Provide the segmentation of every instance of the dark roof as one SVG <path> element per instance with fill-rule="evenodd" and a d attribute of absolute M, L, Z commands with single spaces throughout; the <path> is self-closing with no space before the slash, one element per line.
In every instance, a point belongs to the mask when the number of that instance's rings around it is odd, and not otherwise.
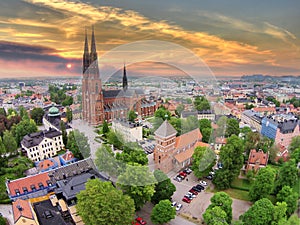
<path fill-rule="evenodd" d="M 33 203 L 33 207 L 38 219 L 39 224 L 42 225 L 72 225 L 72 223 L 70 222 L 66 222 L 63 218 L 58 207 L 59 206 L 53 206 L 50 200 L 44 200 L 46 201 L 36 202 L 38 203 Z"/>
<path fill-rule="evenodd" d="M 124 91 L 126 90 L 103 90 L 103 97 L 106 98 L 114 98 L 127 97 L 131 97 L 135 95 L 143 95 L 144 93 L 142 89 L 130 90 L 129 88 L 128 90 Z"/>
<path fill-rule="evenodd" d="M 47 130 L 34 133 L 24 136 L 23 141 L 22 139 L 21 144 L 28 148 L 30 148 L 39 145 L 45 137 L 50 138 L 56 137 L 61 135 L 61 132 L 57 131 L 58 130 L 52 129 Z"/>
<path fill-rule="evenodd" d="M 267 121 L 271 123 L 276 125 L 280 130 L 281 133 L 286 133 L 293 132 L 296 126 L 300 124 L 299 123 L 298 119 L 292 119 L 280 121 L 278 121 L 274 119 L 273 120 L 271 116 L 265 118 L 266 120 Z"/>
<path fill-rule="evenodd" d="M 186 118 L 190 116 L 197 116 L 197 111 L 184 111 L 181 113 L 181 117 L 184 118 Z"/>
<path fill-rule="evenodd" d="M 168 137 L 172 135 L 176 135 L 177 133 L 177 132 L 173 126 L 166 120 L 161 124 L 161 126 L 153 133 L 156 135 L 163 137 Z"/>

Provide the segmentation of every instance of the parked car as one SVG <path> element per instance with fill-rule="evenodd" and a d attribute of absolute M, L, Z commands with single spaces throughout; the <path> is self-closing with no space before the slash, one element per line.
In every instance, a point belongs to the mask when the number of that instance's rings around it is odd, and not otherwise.
<path fill-rule="evenodd" d="M 182 201 L 188 203 L 190 203 L 192 201 L 188 198 L 186 197 L 183 197 Z"/>
<path fill-rule="evenodd" d="M 189 192 L 186 194 L 192 197 L 192 198 L 196 198 L 197 196 L 194 194 L 190 192 Z"/>
<path fill-rule="evenodd" d="M 209 174 L 206 178 L 210 180 L 212 180 L 214 178 L 210 175 Z"/>
<path fill-rule="evenodd" d="M 182 208 L 182 204 L 178 204 L 176 207 L 176 211 L 178 211 Z"/>
<path fill-rule="evenodd" d="M 184 179 L 187 175 L 188 174 L 182 171 L 179 173 L 179 175 L 184 177 Z"/>
<path fill-rule="evenodd" d="M 183 181 L 181 180 L 183 179 L 179 176 L 177 176 L 173 178 L 175 180 L 179 182 Z"/>
<path fill-rule="evenodd" d="M 196 190 L 192 189 L 191 189 L 188 191 L 194 194 L 194 195 L 198 195 L 198 192 Z"/>
<path fill-rule="evenodd" d="M 171 204 L 172 207 L 176 206 L 177 202 L 175 201 L 174 200 Z"/>
<path fill-rule="evenodd" d="M 214 176 L 215 174 L 215 172 L 214 171 L 210 171 L 209 174 L 209 175 Z"/>
<path fill-rule="evenodd" d="M 136 220 L 140 225 L 143 225 L 147 224 L 146 221 L 144 221 L 141 217 L 137 217 Z"/>
<path fill-rule="evenodd" d="M 202 190 L 206 189 L 205 188 L 205 187 L 199 184 L 197 185 L 196 186 L 196 187 Z"/>
<path fill-rule="evenodd" d="M 193 187 L 192 188 L 192 189 L 198 192 L 199 192 L 203 191 L 199 188 L 195 186 Z"/>
<path fill-rule="evenodd" d="M 203 186 L 207 186 L 207 182 L 202 180 L 198 183 Z"/>
<path fill-rule="evenodd" d="M 189 168 L 185 168 L 187 169 L 184 169 L 184 172 L 187 174 L 191 174 L 192 172 L 193 171 Z"/>

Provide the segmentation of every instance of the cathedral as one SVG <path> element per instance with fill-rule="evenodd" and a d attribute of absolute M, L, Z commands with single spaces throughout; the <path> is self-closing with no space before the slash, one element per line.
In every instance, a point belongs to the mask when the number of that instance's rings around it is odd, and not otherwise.
<path fill-rule="evenodd" d="M 115 119 L 123 119 L 127 118 L 127 113 L 131 110 L 135 111 L 141 117 L 153 115 L 157 108 L 157 102 L 154 100 L 147 100 L 143 90 L 137 89 L 131 89 L 128 87 L 128 83 L 125 64 L 123 70 L 123 82 L 122 89 L 105 90 L 102 87 L 101 77 L 99 72 L 97 51 L 96 50 L 96 42 L 93 27 L 92 32 L 90 53 L 89 50 L 87 34 L 85 32 L 85 38 L 83 58 L 82 97 L 82 116 L 85 121 L 92 125 L 97 125 L 102 124 L 105 119 L 108 123 Z"/>

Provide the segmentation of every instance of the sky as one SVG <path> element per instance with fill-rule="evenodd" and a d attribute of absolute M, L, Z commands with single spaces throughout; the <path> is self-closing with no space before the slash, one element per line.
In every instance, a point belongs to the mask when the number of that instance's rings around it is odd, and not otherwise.
<path fill-rule="evenodd" d="M 90 40 L 92 25 L 95 31 L 100 70 L 100 74 L 108 68 L 116 67 L 115 62 L 128 64 L 127 73 L 147 75 L 155 74 L 169 76 L 181 74 L 181 70 L 188 67 L 196 73 L 204 66 L 195 65 L 200 62 L 208 67 L 208 71 L 216 76 L 241 76 L 247 74 L 289 75 L 300 75 L 300 1 L 296 0 L 254 0 L 250 1 L 234 0 L 154 0 L 150 1 L 138 0 L 91 0 L 87 1 L 69 0 L 0 0 L 0 77 L 16 78 L 20 77 L 57 76 L 81 76 L 82 59 L 85 29 Z M 141 58 L 136 49 L 141 42 L 146 44 Z M 193 55 L 199 58 L 199 62 L 190 61 L 188 55 Z M 159 46 L 169 42 L 170 48 L 164 50 Z M 108 58 L 109 52 L 114 52 L 114 58 Z M 167 63 L 171 61 L 175 62 L 169 67 Z M 148 44 L 151 39 L 152 46 Z M 176 50 L 172 49 L 176 45 Z"/>

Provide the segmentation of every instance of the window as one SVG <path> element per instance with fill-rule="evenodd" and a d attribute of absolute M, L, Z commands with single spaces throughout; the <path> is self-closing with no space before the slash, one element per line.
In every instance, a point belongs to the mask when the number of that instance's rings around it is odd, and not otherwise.
<path fill-rule="evenodd" d="M 47 180 L 47 184 L 49 187 L 52 186 L 52 182 L 49 180 Z"/>
<path fill-rule="evenodd" d="M 44 186 L 41 182 L 38 184 L 40 189 L 44 188 Z"/>
<path fill-rule="evenodd" d="M 25 194 L 29 192 L 28 191 L 27 187 L 23 187 L 23 189 L 22 187 L 23 191 Z"/>
<path fill-rule="evenodd" d="M 20 193 L 19 189 L 15 189 L 15 191 L 16 195 L 20 195 Z"/>
<path fill-rule="evenodd" d="M 35 185 L 31 185 L 30 187 L 32 191 L 35 191 L 36 189 Z"/>

